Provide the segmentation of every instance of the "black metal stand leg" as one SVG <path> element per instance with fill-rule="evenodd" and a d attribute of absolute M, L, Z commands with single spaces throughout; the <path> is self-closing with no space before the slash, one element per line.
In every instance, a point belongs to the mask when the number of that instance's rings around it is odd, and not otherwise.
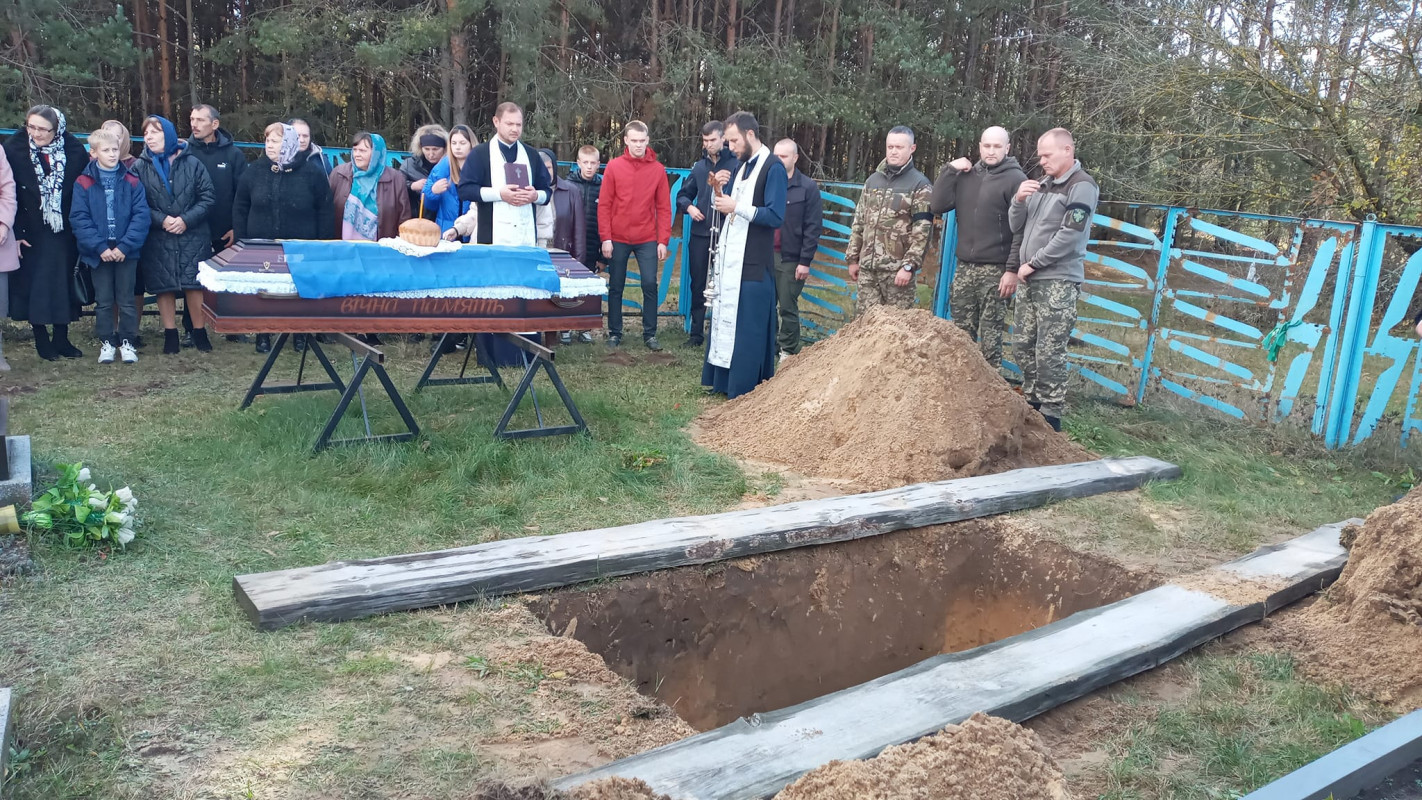
<path fill-rule="evenodd" d="M 419 435 L 419 427 L 386 372 L 374 357 L 367 355 L 360 363 L 351 381 L 344 390 L 341 398 L 313 447 L 313 453 L 318 453 L 331 446 L 358 443 L 388 441 L 393 442 L 408 441 Z M 364 378 L 373 371 L 389 396 L 407 428 L 407 432 L 375 436 L 370 435 L 332 440 L 332 436 L 353 399 L 360 394 Z"/>
<path fill-rule="evenodd" d="M 587 432 L 587 426 L 556 370 L 552 361 L 546 359 L 540 354 L 535 354 L 530 362 L 494 432 L 497 439 L 520 439 Z M 558 426 L 544 426 L 540 412 L 536 411 L 538 427 L 511 431 L 506 429 L 523 397 L 530 389 L 533 381 L 540 369 L 545 370 L 559 395 L 574 424 Z"/>
<path fill-rule="evenodd" d="M 314 354 L 333 383 L 337 384 L 340 390 L 344 391 L 343 379 L 321 347 L 315 335 L 309 335 L 307 341 L 307 351 Z"/>
<path fill-rule="evenodd" d="M 306 384 L 301 381 L 304 374 L 304 355 L 296 383 L 266 385 L 265 383 L 279 356 L 289 340 L 292 334 L 284 333 L 278 335 L 271 350 L 240 405 L 238 410 L 244 410 L 250 406 L 257 396 L 265 394 L 283 394 L 300 392 L 333 390 L 344 391 L 347 387 L 339 374 L 319 346 L 315 344 L 314 337 L 308 342 L 308 349 L 315 354 L 330 380 L 325 383 Z"/>
<path fill-rule="evenodd" d="M 417 392 L 427 386 L 484 384 L 494 383 L 504 389 L 504 384 L 491 359 L 479 358 L 477 363 L 482 368 L 487 370 L 490 374 L 467 377 L 466 372 L 473 349 L 467 347 L 458 378 L 437 378 L 431 377 L 444 354 L 447 341 L 456 334 L 446 333 L 441 336 L 415 388 Z M 478 342 L 478 335 L 470 334 L 471 338 Z M 481 349 L 480 355 L 484 356 Z"/>

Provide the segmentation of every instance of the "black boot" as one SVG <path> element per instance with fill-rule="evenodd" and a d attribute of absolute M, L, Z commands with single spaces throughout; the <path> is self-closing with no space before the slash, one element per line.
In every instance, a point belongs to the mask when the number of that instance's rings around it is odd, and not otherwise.
<path fill-rule="evenodd" d="M 201 352 L 211 352 L 213 348 L 206 329 L 199 327 L 192 330 L 192 336 L 196 349 Z"/>
<path fill-rule="evenodd" d="M 292 341 L 293 349 L 297 352 L 305 352 L 307 348 L 307 334 L 293 334 Z"/>
<path fill-rule="evenodd" d="M 261 354 L 270 353 L 272 346 L 272 339 L 271 334 L 264 334 L 256 334 L 255 352 Z"/>
<path fill-rule="evenodd" d="M 45 326 L 39 325 L 33 325 L 35 344 L 36 351 L 40 358 L 47 361 L 57 361 L 59 357 L 55 352 L 53 348 L 48 330 Z"/>
<path fill-rule="evenodd" d="M 163 354 L 176 354 L 180 352 L 180 342 L 178 329 L 174 328 L 166 328 L 164 331 L 164 339 Z"/>
<path fill-rule="evenodd" d="M 56 354 L 65 358 L 76 359 L 83 357 L 83 353 L 68 340 L 68 325 L 53 325 L 53 349 Z"/>
<path fill-rule="evenodd" d="M 1056 432 L 1061 432 L 1062 428 L 1061 420 L 1059 417 L 1043 415 L 1043 417 L 1050 427 Z"/>

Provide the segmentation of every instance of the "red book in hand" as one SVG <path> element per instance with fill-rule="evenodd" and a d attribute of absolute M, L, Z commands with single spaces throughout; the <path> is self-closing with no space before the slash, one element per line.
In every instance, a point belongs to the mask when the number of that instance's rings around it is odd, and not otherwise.
<path fill-rule="evenodd" d="M 506 184 L 521 188 L 531 186 L 530 171 L 527 165 L 516 163 L 506 163 L 504 166 Z"/>

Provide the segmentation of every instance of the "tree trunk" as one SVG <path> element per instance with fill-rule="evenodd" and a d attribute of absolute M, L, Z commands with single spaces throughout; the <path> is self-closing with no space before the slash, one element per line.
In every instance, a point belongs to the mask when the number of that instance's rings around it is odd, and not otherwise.
<path fill-rule="evenodd" d="M 651 0 L 650 6 L 651 10 L 651 18 L 649 42 L 650 46 L 650 77 L 654 82 L 660 77 L 659 60 L 659 35 L 660 25 L 659 12 L 660 0 Z"/>
<path fill-rule="evenodd" d="M 464 28 L 464 20 L 459 19 L 451 29 L 449 47 L 451 86 L 451 118 L 454 124 L 468 124 L 469 115 L 468 84 L 471 66 Z M 452 12 L 456 9 L 457 0 L 447 0 L 448 9 Z M 564 48 L 566 51 L 566 7 L 565 16 Z"/>
<path fill-rule="evenodd" d="M 134 45 L 143 51 L 150 28 L 148 18 L 147 0 L 135 0 L 133 5 L 135 20 Z M 150 103 L 150 65 L 152 61 L 151 57 L 146 57 L 141 59 L 137 67 L 140 99 L 141 113 L 146 114 L 148 109 L 152 107 Z"/>
<path fill-rule="evenodd" d="M 195 106 L 201 102 L 199 98 L 199 82 L 197 72 L 197 62 L 199 55 L 197 41 L 196 21 L 193 11 L 193 0 L 185 0 L 185 9 L 188 34 L 187 72 L 190 85 L 190 106 Z"/>
<path fill-rule="evenodd" d="M 158 6 L 159 10 L 157 38 L 159 54 L 159 91 L 158 106 L 164 116 L 171 118 L 172 114 L 171 97 L 171 70 L 170 43 L 168 37 L 168 9 L 166 0 L 159 0 Z"/>
<path fill-rule="evenodd" d="M 734 51 L 737 36 L 738 12 L 739 0 L 729 0 L 728 5 L 728 23 L 726 31 L 727 53 L 729 54 Z"/>

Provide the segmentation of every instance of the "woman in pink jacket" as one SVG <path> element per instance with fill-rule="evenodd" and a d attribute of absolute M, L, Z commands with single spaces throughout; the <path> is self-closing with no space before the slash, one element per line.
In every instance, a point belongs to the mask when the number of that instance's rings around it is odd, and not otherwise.
<path fill-rule="evenodd" d="M 9 273 L 19 268 L 19 248 L 13 229 L 17 208 L 17 192 L 13 171 L 4 152 L 0 149 L 0 310 L 8 310 L 9 299 L 8 295 Z M 3 355 L 3 345 L 0 343 L 0 371 L 7 371 L 11 368 Z"/>

